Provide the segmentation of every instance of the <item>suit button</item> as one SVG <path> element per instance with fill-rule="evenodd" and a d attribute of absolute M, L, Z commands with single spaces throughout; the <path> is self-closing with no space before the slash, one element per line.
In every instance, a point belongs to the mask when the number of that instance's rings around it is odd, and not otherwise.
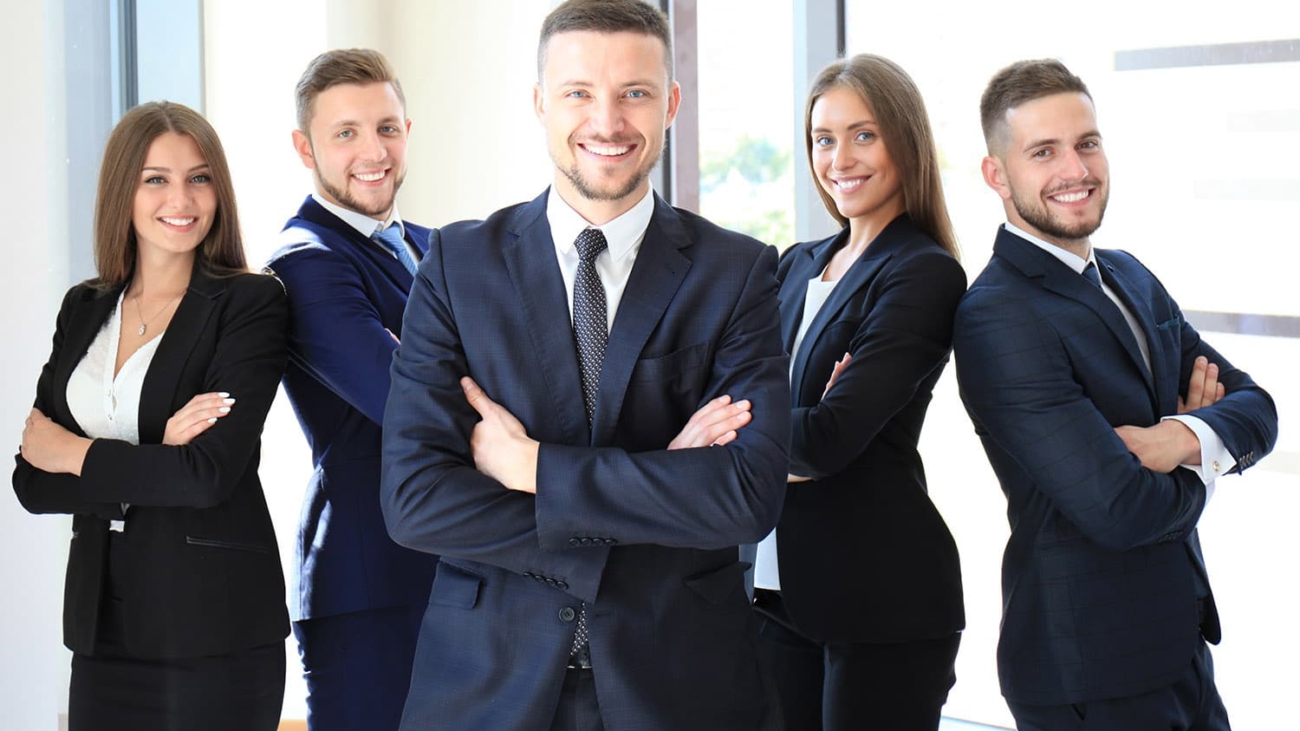
<path fill-rule="evenodd" d="M 585 537 L 580 539 L 581 546 L 582 545 L 589 545 L 592 543 L 592 539 L 590 538 Z"/>
<path fill-rule="evenodd" d="M 572 546 L 576 546 L 580 545 L 580 541 L 579 539 L 575 537 L 576 538 L 570 538 L 568 542 Z"/>
<path fill-rule="evenodd" d="M 564 607 L 559 611 L 558 616 L 560 620 L 567 623 L 574 621 L 576 617 L 576 613 L 574 609 L 570 607 Z"/>
<path fill-rule="evenodd" d="M 566 591 L 569 586 L 565 581 L 556 580 L 554 585 L 558 588 Z"/>

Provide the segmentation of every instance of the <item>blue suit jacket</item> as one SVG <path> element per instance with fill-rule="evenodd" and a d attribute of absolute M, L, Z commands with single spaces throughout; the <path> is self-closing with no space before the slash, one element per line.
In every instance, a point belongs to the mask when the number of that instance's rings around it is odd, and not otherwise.
<path fill-rule="evenodd" d="M 1002 228 L 991 261 L 963 299 L 955 323 L 955 352 L 962 397 L 1008 500 L 1011 534 L 1003 562 L 1004 612 L 998 654 L 1001 688 L 1007 699 L 1028 704 L 1061 704 L 1135 695 L 1169 684 L 1186 670 L 1201 637 L 1217 643 L 1220 629 L 1211 594 L 1204 626 L 1197 616 L 1197 583 L 1208 589 L 1195 528 L 1206 500 L 1206 489 L 1197 475 L 1180 467 L 1166 475 L 1143 468 L 1112 429 L 1119 425 L 1149 426 L 1176 412 L 1197 355 L 1218 364 L 1227 395 L 1215 405 L 1192 412 L 1218 434 L 1237 461 L 1236 471 L 1246 470 L 1271 449 L 1276 439 L 1276 410 L 1268 394 L 1203 341 L 1156 278 L 1132 256 L 1120 251 L 1095 250 L 1102 276 L 1140 322 L 1150 347 L 1151 370 L 1148 374 L 1130 327 L 1102 291 L 1046 252 Z"/>
<path fill-rule="evenodd" d="M 379 507 L 381 431 L 391 360 L 413 276 L 392 256 L 309 197 L 281 233 L 284 244 L 268 264 L 285 284 L 290 302 L 289 364 L 282 382 L 311 448 L 315 469 L 306 492 L 297 541 L 297 568 L 290 603 L 293 620 L 425 602 L 437 558 L 403 548 L 388 537 Z M 427 251 L 429 229 L 405 222 L 406 236 L 422 252 Z"/>
<path fill-rule="evenodd" d="M 814 480 L 790 484 L 777 530 L 782 598 L 799 631 L 821 641 L 896 642 L 947 637 L 965 626 L 959 560 L 953 537 L 928 496 L 923 464 L 917 446 L 933 389 L 949 358 L 954 311 L 967 286 L 963 268 L 904 214 L 888 225 L 844 275 L 809 326 L 798 353 L 793 354 L 791 471 Z M 832 238 L 793 246 L 782 257 L 779 270 L 782 328 L 788 350 L 803 320 L 808 281 L 820 274 L 849 235 L 847 229 Z M 854 359 L 824 398 L 825 386 L 836 362 L 848 351 Z"/>
<path fill-rule="evenodd" d="M 426 613 L 403 729 L 546 729 L 555 712 L 575 628 L 573 610 L 586 601 L 595 682 L 606 729 L 753 730 L 779 724 L 754 649 L 755 633 L 735 546 L 763 537 L 775 524 L 784 490 L 789 430 L 787 363 L 779 337 L 774 250 L 655 199 L 655 209 L 609 335 L 592 429 L 587 425 L 566 295 L 547 219 L 545 194 L 530 203 L 504 209 L 482 222 L 457 223 L 435 232 L 411 295 L 385 419 L 383 505 L 391 534 L 405 546 L 443 555 Z M 511 491 L 474 469 L 468 438 L 478 418 L 463 396 L 457 379 L 469 374 L 541 443 L 535 496 Z M 665 451 L 697 407 L 724 393 L 753 401 L 753 421 L 726 447 Z"/>

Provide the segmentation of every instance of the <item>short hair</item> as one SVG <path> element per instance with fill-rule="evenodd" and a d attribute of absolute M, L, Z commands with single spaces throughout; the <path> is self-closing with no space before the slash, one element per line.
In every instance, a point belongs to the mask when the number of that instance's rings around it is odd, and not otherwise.
<path fill-rule="evenodd" d="M 872 112 L 889 155 L 900 175 L 905 209 L 912 221 L 955 257 L 959 256 L 958 246 L 946 205 L 939 168 L 938 153 L 925 105 L 918 88 L 908 74 L 891 60 L 873 54 L 860 54 L 850 58 L 835 61 L 822 70 L 812 84 L 805 110 L 805 144 L 810 169 L 813 163 L 812 114 L 814 105 L 825 93 L 841 87 L 855 93 Z M 840 213 L 832 197 L 818 184 L 818 192 L 829 213 L 843 226 L 849 221 Z"/>
<path fill-rule="evenodd" d="M 295 88 L 297 124 L 300 131 L 310 138 L 310 126 L 316 98 L 326 90 L 341 84 L 353 84 L 388 83 L 393 87 L 404 112 L 406 108 L 406 100 L 400 83 L 393 69 L 384 55 L 374 49 L 334 49 L 321 54 L 311 61 Z"/>
<path fill-rule="evenodd" d="M 212 226 L 198 248 L 197 257 L 209 271 L 220 274 L 247 270 L 230 171 L 220 140 L 211 124 L 198 113 L 183 105 L 166 101 L 153 101 L 134 107 L 123 116 L 109 136 L 100 169 L 94 219 L 94 255 L 97 272 L 96 287 L 107 288 L 121 285 L 133 276 L 137 257 L 138 243 L 133 223 L 134 203 L 148 151 L 156 139 L 169 132 L 187 136 L 193 140 L 208 167 L 217 205 Z"/>
<path fill-rule="evenodd" d="M 1058 60 L 1053 59 L 1022 60 L 1003 68 L 992 77 L 981 97 L 980 110 L 983 133 L 990 152 L 994 151 L 995 141 L 1004 142 L 1007 129 L 1007 112 L 1029 101 L 1061 93 L 1082 93 L 1091 100 L 1091 95 L 1085 83 Z"/>
<path fill-rule="evenodd" d="M 537 52 L 538 82 L 543 81 L 543 75 L 549 41 L 555 35 L 567 32 L 592 31 L 603 33 L 632 32 L 656 37 L 663 43 L 666 69 L 669 80 L 674 78 L 674 66 L 670 26 L 668 18 L 661 9 L 642 0 L 569 0 L 556 7 L 543 21 Z"/>

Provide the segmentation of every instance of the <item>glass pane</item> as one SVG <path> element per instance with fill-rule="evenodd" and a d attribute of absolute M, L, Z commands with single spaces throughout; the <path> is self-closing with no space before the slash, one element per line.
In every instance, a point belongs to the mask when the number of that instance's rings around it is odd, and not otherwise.
<path fill-rule="evenodd" d="M 1196 4 L 1154 5 L 1106 0 L 1086 8 L 1011 0 L 996 5 L 954 5 L 920 19 L 913 5 L 847 0 L 848 50 L 886 55 L 907 69 L 924 93 L 941 150 L 947 197 L 971 279 L 989 259 L 996 227 L 1004 220 L 1000 202 L 982 181 L 979 165 L 985 151 L 978 118 L 979 97 L 989 77 L 1006 64 L 1023 58 L 1058 57 L 1086 81 L 1094 97 L 1110 163 L 1113 191 L 1105 223 L 1092 240 L 1099 246 L 1130 250 L 1158 275 L 1208 341 L 1272 393 L 1283 422 L 1276 451 L 1246 478 L 1225 477 L 1201 521 L 1201 537 L 1223 620 L 1225 642 L 1214 650 L 1218 683 L 1236 727 L 1273 729 L 1295 715 L 1283 678 L 1295 676 L 1286 659 L 1300 653 L 1300 639 L 1287 630 L 1289 614 L 1300 598 L 1292 568 L 1282 577 L 1265 568 L 1278 558 L 1298 555 L 1283 519 L 1300 511 L 1300 440 L 1288 426 L 1288 414 L 1300 413 L 1300 389 L 1289 376 L 1300 353 L 1300 305 L 1290 264 L 1298 241 L 1293 221 L 1300 195 L 1300 39 L 1300 17 L 1300 13 L 1263 0 L 1246 0 L 1199 13 Z M 951 367 L 935 394 L 922 445 L 933 496 L 953 530 L 962 553 L 968 623 L 947 715 L 1010 727 L 1012 721 L 999 692 L 993 656 L 1001 614 L 1000 561 L 1007 534 L 1004 500 L 961 405 Z"/>

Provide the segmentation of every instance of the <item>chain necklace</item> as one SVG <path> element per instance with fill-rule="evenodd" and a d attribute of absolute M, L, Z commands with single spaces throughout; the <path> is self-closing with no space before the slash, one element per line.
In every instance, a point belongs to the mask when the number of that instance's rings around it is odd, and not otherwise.
<path fill-rule="evenodd" d="M 142 292 L 137 294 L 135 301 L 138 316 L 140 320 L 140 325 L 138 329 L 138 335 L 143 336 L 146 334 L 148 325 L 156 319 L 180 299 L 184 292 L 183 291 L 170 301 L 161 309 L 151 317 L 146 320 L 143 316 L 140 305 L 140 301 L 142 298 Z"/>

